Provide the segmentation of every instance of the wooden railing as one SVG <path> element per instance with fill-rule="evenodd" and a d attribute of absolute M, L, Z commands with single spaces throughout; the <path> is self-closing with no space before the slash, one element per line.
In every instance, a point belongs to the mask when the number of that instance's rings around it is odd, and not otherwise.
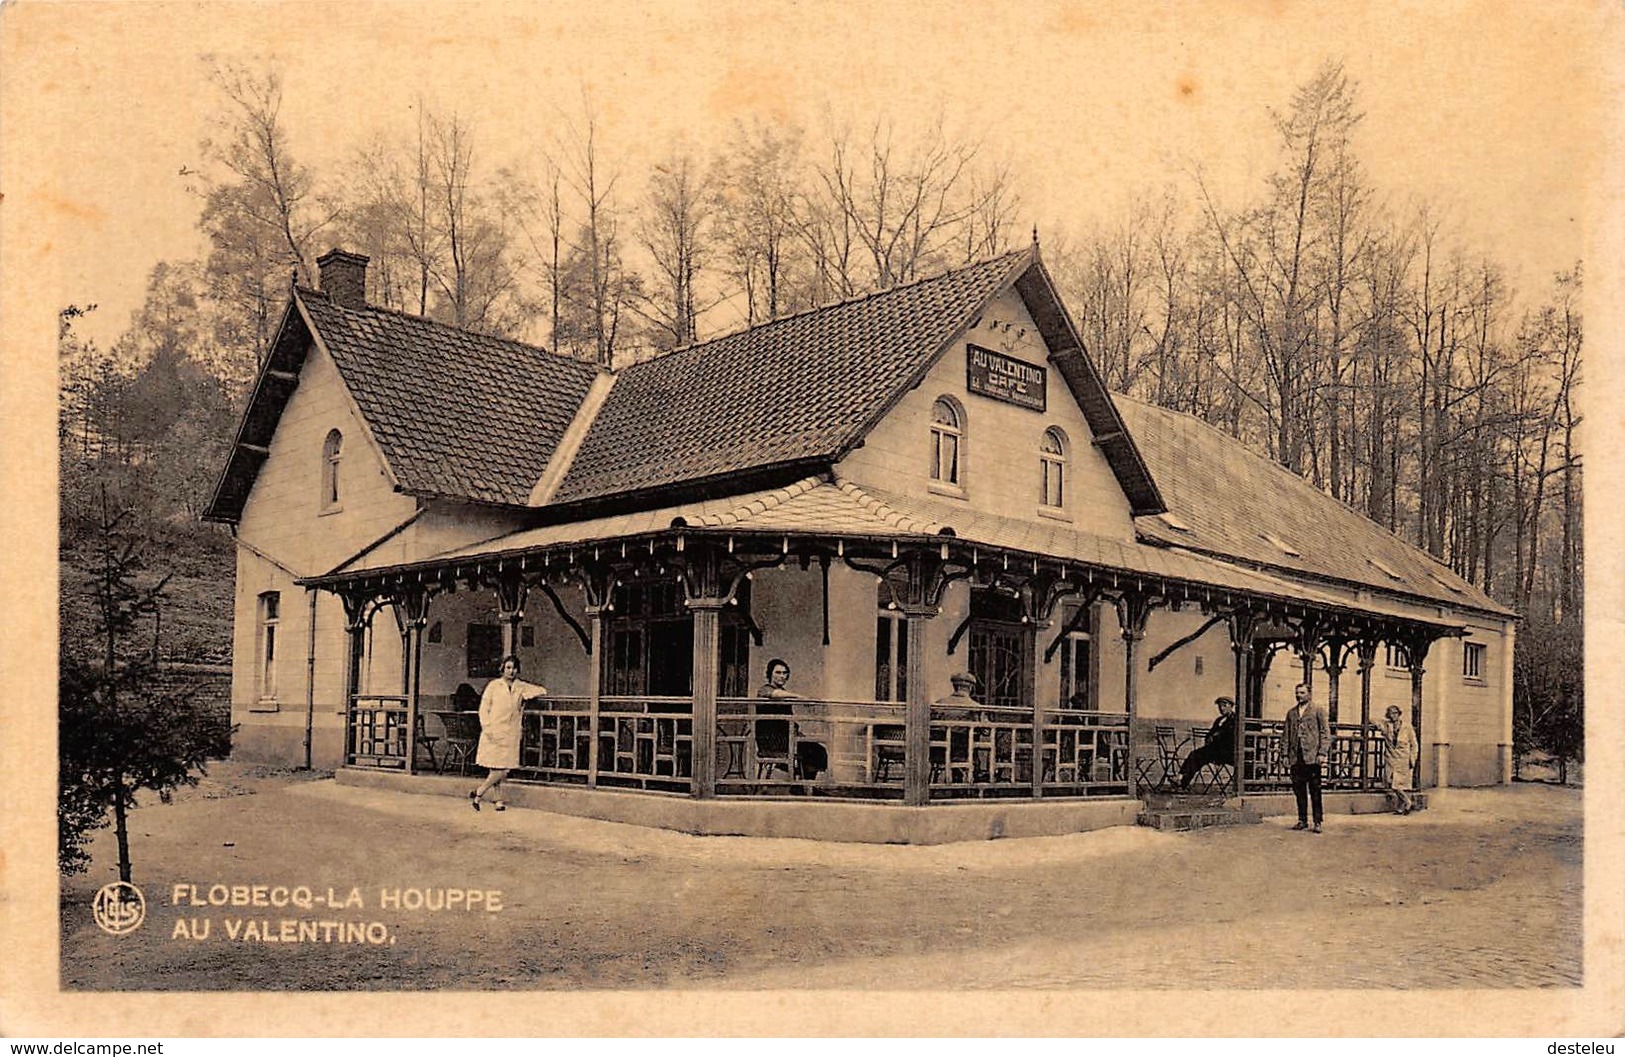
<path fill-rule="evenodd" d="M 346 763 L 355 766 L 405 770 L 407 761 L 407 698 L 403 695 L 358 695 L 351 695 L 346 721 Z"/>
<path fill-rule="evenodd" d="M 898 702 L 793 700 L 773 702 L 743 698 L 719 700 L 717 787 L 719 796 L 803 793 L 871 799 L 902 799 L 905 773 L 905 706 Z M 1058 711 L 1045 713 L 1040 728 L 1029 710 L 991 707 L 969 709 L 935 706 L 932 713 L 929 753 L 929 796 L 939 799 L 1124 794 L 1128 788 L 1128 730 L 1126 714 Z M 804 743 L 819 745 L 828 769 L 816 777 L 806 773 Z M 791 716 L 762 709 L 791 706 Z M 1035 735 L 1040 771 L 1034 780 Z"/>
<path fill-rule="evenodd" d="M 685 792 L 692 791 L 692 744 L 693 732 L 692 701 L 688 698 L 639 696 L 601 698 L 597 736 L 599 745 L 597 778 L 599 784 Z"/>
<path fill-rule="evenodd" d="M 1339 723 L 1332 725 L 1333 744 L 1329 761 L 1322 776 L 1322 789 L 1352 791 L 1383 788 L 1386 782 L 1386 768 L 1381 740 L 1375 727 Z M 1284 720 L 1247 720 L 1246 725 L 1244 776 L 1246 790 L 1290 789 L 1290 767 L 1284 751 Z"/>
<path fill-rule="evenodd" d="M 903 703 L 736 698 L 718 700 L 716 788 L 719 796 L 782 795 L 817 790 L 820 794 L 872 799 L 899 799 L 903 796 L 905 715 Z M 807 765 L 822 759 L 825 768 L 815 777 L 806 771 Z"/>
<path fill-rule="evenodd" d="M 587 782 L 591 773 L 593 735 L 589 700 L 584 697 L 548 697 L 528 702 L 521 716 L 521 734 L 518 777 L 557 782 Z"/>
<path fill-rule="evenodd" d="M 1128 715 L 1121 712 L 1056 710 L 1045 713 L 1041 742 L 1042 786 L 1045 795 L 1119 795 L 1128 793 L 1129 774 Z"/>
<path fill-rule="evenodd" d="M 548 696 L 528 703 L 522 716 L 520 766 L 514 777 L 541 781 L 600 785 L 686 793 L 692 791 L 692 702 L 690 698 L 648 696 L 602 697 L 595 725 L 589 698 Z"/>
<path fill-rule="evenodd" d="M 719 796 L 767 796 L 811 793 L 859 799 L 902 800 L 905 782 L 905 704 L 897 702 L 719 698 L 717 705 L 715 788 Z M 1005 797 L 1123 795 L 1129 790 L 1128 722 L 1124 713 L 1047 710 L 1037 723 L 1030 711 L 1018 708 L 933 706 L 929 742 L 929 796 L 934 799 Z M 692 700 L 685 697 L 629 696 L 601 697 L 596 719 L 588 697 L 550 696 L 528 702 L 522 714 L 519 764 L 514 778 L 550 783 L 608 786 L 681 793 L 694 792 Z M 405 769 L 407 700 L 403 695 L 355 695 L 350 705 L 347 762 L 354 766 Z M 813 763 L 823 764 L 817 775 L 808 772 Z"/>
<path fill-rule="evenodd" d="M 1038 726 L 1031 711 L 1019 708 L 935 706 L 932 713 L 930 748 L 931 797 L 944 799 L 1047 795 L 1126 794 L 1128 785 L 1128 726 L 1126 714 L 1059 710 L 1045 712 Z M 1040 770 L 1034 781 L 1035 735 L 1039 749 L 1035 756 Z"/>

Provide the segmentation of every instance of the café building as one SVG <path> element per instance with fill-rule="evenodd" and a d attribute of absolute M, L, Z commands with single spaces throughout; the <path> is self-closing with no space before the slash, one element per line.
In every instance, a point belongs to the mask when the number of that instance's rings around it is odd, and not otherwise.
<path fill-rule="evenodd" d="M 367 304 L 366 258 L 336 250 L 321 258 L 319 291 L 295 287 L 205 517 L 231 525 L 238 545 L 232 704 L 239 757 L 335 770 L 344 781 L 466 796 L 477 724 L 468 711 L 509 654 L 549 693 L 527 705 L 509 800 L 555 810 L 704 832 L 919 842 L 1082 829 L 1131 822 L 1207 732 L 1220 694 L 1240 701 L 1245 730 L 1232 760 L 1202 769 L 1200 789 L 1259 802 L 1287 787 L 1279 740 L 1293 685 L 1306 681 L 1334 723 L 1328 797 L 1370 795 L 1384 780 L 1372 728 L 1389 702 L 1403 705 L 1419 733 L 1421 787 L 1509 782 L 1514 614 L 1436 560 L 1200 420 L 1107 391 L 1034 245 L 1017 252 L 719 337 L 617 370 Z M 791 670 L 780 697 L 760 696 L 774 658 Z"/>

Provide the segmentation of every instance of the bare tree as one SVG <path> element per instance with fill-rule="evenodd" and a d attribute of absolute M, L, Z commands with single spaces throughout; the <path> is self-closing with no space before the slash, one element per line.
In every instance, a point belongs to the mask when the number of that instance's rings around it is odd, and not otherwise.
<path fill-rule="evenodd" d="M 377 300 L 384 305 L 428 316 L 433 275 L 444 250 L 443 226 L 436 221 L 436 199 L 430 153 L 429 116 L 420 97 L 415 107 L 415 136 L 408 147 L 381 138 L 363 151 L 357 159 L 358 198 L 350 210 L 351 242 L 372 257 L 372 278 Z"/>
<path fill-rule="evenodd" d="M 771 320 L 801 307 L 795 275 L 799 271 L 797 231 L 807 232 L 810 226 L 796 213 L 800 191 L 802 130 L 794 126 L 783 128 L 758 122 L 735 124 L 732 140 L 721 160 L 714 208 L 724 268 L 730 281 L 745 300 L 745 321 L 749 325 Z"/>
<path fill-rule="evenodd" d="M 1009 252 L 1019 236 L 1018 221 L 1023 205 L 1015 180 L 1007 163 L 974 168 L 970 175 L 968 189 L 969 209 L 961 225 L 961 263 L 971 263 Z"/>
<path fill-rule="evenodd" d="M 500 170 L 488 175 L 476 165 L 476 133 L 471 123 L 454 112 L 450 116 L 429 115 L 428 165 L 440 223 L 444 250 L 431 273 L 449 320 L 457 326 L 502 333 L 512 322 L 501 317 L 501 307 L 514 288 L 519 270 L 514 243 L 513 205 L 519 195 L 508 172 Z"/>
<path fill-rule="evenodd" d="M 214 299 L 229 310 L 222 324 L 221 339 L 229 344 L 252 344 L 257 363 L 263 356 L 291 275 L 311 285 L 317 236 L 335 220 L 339 210 L 316 193 L 314 174 L 294 157 L 281 116 L 282 84 L 278 71 L 255 72 L 224 63 L 215 68 L 211 77 L 224 102 L 223 112 L 215 118 L 216 134 L 203 143 L 204 153 L 221 171 L 206 184 L 200 226 L 211 242 L 207 270 Z"/>
<path fill-rule="evenodd" d="M 833 244 L 844 248 L 847 235 L 865 260 L 868 282 L 881 289 L 912 281 L 925 268 L 946 262 L 944 254 L 963 224 L 979 211 L 970 170 L 980 145 L 950 139 L 939 118 L 914 144 L 904 144 L 889 119 L 880 119 L 872 125 L 866 142 L 860 142 L 846 129 L 838 129 L 831 138 L 827 160 L 815 168 L 823 209 L 834 216 L 823 217 L 825 230 L 841 236 Z M 982 198 L 1000 193 L 998 187 L 980 187 Z M 843 285 L 851 285 L 852 273 L 843 268 Z"/>
<path fill-rule="evenodd" d="M 656 331 L 656 344 L 666 349 L 695 342 L 701 305 L 697 291 L 700 274 L 711 253 L 711 232 L 714 203 L 712 178 L 687 151 L 675 151 L 654 167 L 638 228 L 638 238 L 652 260 L 657 279 L 639 302 L 639 310 Z"/>
<path fill-rule="evenodd" d="M 1271 455 L 1288 468 L 1301 471 L 1307 463 L 1310 414 L 1323 379 L 1318 369 L 1316 317 L 1324 302 L 1325 290 L 1312 265 L 1324 236 L 1316 216 L 1335 159 L 1345 152 L 1350 134 L 1363 116 L 1354 109 L 1355 88 L 1338 63 L 1329 63 L 1295 93 L 1289 110 L 1273 115 L 1283 152 L 1282 165 L 1269 180 L 1269 195 L 1263 204 L 1232 218 L 1222 215 L 1203 181 L 1198 180 L 1204 211 L 1236 276 L 1239 296 L 1235 306 L 1246 321 L 1252 350 L 1263 367 L 1268 386 L 1265 397 L 1257 401 L 1269 422 Z"/>
<path fill-rule="evenodd" d="M 619 174 L 605 165 L 600 145 L 601 125 L 593 101 L 584 92 L 582 118 L 564 120 L 568 138 L 561 178 L 577 195 L 581 219 L 574 240 L 569 243 L 562 271 L 560 302 L 561 315 L 554 343 L 587 353 L 604 369 L 613 369 L 623 315 L 642 284 L 625 266 L 620 239 L 620 217 L 614 196 Z"/>

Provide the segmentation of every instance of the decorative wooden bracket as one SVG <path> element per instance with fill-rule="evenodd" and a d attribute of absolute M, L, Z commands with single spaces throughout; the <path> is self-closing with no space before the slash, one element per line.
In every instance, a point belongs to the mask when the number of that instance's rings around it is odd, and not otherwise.
<path fill-rule="evenodd" d="M 572 577 L 583 587 L 587 608 L 601 610 L 611 605 L 614 588 L 617 582 L 615 571 L 607 562 L 597 561 L 583 561 L 576 566 Z"/>
<path fill-rule="evenodd" d="M 1356 653 L 1358 642 L 1340 631 L 1323 639 L 1320 653 L 1326 671 L 1335 677 L 1344 670 L 1350 657 Z"/>
<path fill-rule="evenodd" d="M 1159 605 L 1163 600 L 1160 596 L 1141 591 L 1123 591 L 1115 600 L 1114 604 L 1117 611 L 1122 637 L 1126 640 L 1137 642 L 1143 639 L 1151 610 Z"/>
<path fill-rule="evenodd" d="M 421 628 L 427 624 L 429 607 L 432 597 L 438 593 L 438 587 L 432 584 L 404 585 L 395 592 L 394 597 L 395 608 L 406 626 Z"/>
<path fill-rule="evenodd" d="M 874 565 L 848 557 L 844 559 L 849 567 L 875 576 L 884 584 L 893 604 L 907 615 L 934 615 L 948 586 L 953 582 L 971 576 L 974 568 L 949 556 L 947 544 L 943 543 L 940 550 L 914 549 L 882 566 Z M 899 583 L 895 575 L 899 570 L 905 574 L 902 583 L 903 595 L 898 594 Z"/>
<path fill-rule="evenodd" d="M 527 580 L 518 569 L 500 571 L 488 579 L 487 583 L 495 589 L 498 598 L 499 616 L 505 620 L 518 621 L 522 619 L 527 592 Z"/>
<path fill-rule="evenodd" d="M 1063 580 L 1058 572 L 1046 569 L 1032 576 L 1021 589 L 1024 610 L 1034 625 L 1044 624 L 1052 619 L 1055 610 L 1066 598 L 1086 594 L 1089 589 L 1086 585 L 1077 581 Z"/>
<path fill-rule="evenodd" d="M 1253 609 L 1238 606 L 1224 615 L 1228 623 L 1229 635 L 1232 649 L 1238 651 L 1249 648 L 1258 626 L 1262 621 L 1261 615 Z"/>

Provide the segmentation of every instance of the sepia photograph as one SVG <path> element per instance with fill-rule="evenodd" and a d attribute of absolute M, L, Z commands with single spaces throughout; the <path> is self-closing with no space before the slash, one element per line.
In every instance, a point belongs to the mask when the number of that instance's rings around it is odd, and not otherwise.
<path fill-rule="evenodd" d="M 5 943 L 0 1030 L 10 1036 L 1613 1037 L 1625 1031 L 1619 711 L 1607 697 L 1618 625 L 1612 389 L 1620 324 L 1620 9 L 1611 3 L 937 3 L 63 2 L 27 0 L 0 8 L 0 138 L 8 587 L 19 629 L 7 638 Z"/>

